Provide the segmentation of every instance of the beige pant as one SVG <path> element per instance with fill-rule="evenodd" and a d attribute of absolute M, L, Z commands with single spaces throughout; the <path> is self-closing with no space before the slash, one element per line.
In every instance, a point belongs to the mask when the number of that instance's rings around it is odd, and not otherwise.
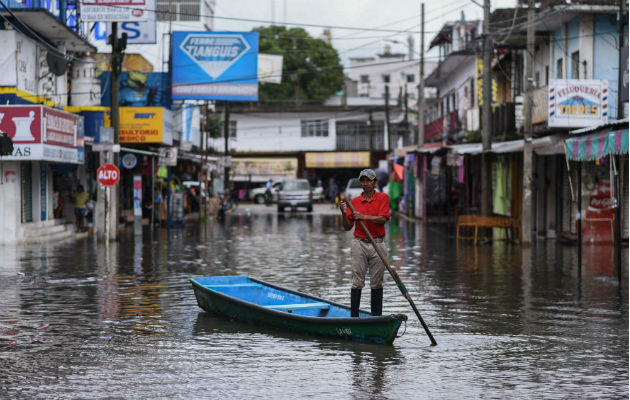
<path fill-rule="evenodd" d="M 365 284 L 365 276 L 369 269 L 370 275 L 370 286 L 372 289 L 381 288 L 383 285 L 383 281 L 385 266 L 373 246 L 370 242 L 364 242 L 359 240 L 355 237 L 352 241 L 352 289 L 362 289 Z M 377 244 L 385 256 L 387 256 L 386 245 L 382 242 Z"/>

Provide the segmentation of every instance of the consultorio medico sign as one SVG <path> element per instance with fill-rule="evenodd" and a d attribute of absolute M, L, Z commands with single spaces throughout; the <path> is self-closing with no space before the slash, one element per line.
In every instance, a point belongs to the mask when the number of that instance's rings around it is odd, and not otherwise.
<path fill-rule="evenodd" d="M 559 127 L 578 128 L 596 125 L 608 122 L 608 80 L 551 80 L 549 85 L 548 100 L 548 126 L 553 127 Z"/>

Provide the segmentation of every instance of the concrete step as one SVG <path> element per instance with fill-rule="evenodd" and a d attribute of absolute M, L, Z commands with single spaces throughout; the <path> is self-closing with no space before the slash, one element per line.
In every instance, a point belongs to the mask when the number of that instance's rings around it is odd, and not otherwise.
<path fill-rule="evenodd" d="M 75 239 L 87 237 L 87 232 L 81 233 L 77 233 L 73 224 L 71 223 L 64 223 L 56 222 L 54 221 L 45 221 L 27 226 L 25 230 L 24 242 L 30 244 L 54 243 L 68 239 Z"/>

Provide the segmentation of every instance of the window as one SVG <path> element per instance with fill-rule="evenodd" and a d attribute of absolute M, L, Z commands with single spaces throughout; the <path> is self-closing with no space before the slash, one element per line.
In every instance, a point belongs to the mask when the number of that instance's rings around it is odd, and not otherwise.
<path fill-rule="evenodd" d="M 472 79 L 470 81 L 470 108 L 474 108 L 475 104 L 475 81 L 476 80 Z"/>
<path fill-rule="evenodd" d="M 232 138 L 236 138 L 237 134 L 237 121 L 233 120 L 229 120 L 229 137 Z M 224 121 L 221 126 L 222 137 L 224 137 L 224 126 L 225 128 Z"/>
<path fill-rule="evenodd" d="M 537 71 L 535 73 L 535 87 L 538 88 L 540 87 L 540 73 L 541 72 Z"/>
<path fill-rule="evenodd" d="M 329 120 L 301 120 L 301 137 L 328 137 L 328 130 Z"/>
<path fill-rule="evenodd" d="M 200 21 L 200 0 L 157 0 L 156 6 L 157 12 L 157 21 Z"/>
<path fill-rule="evenodd" d="M 549 84 L 549 67 L 547 64 L 545 67 L 545 85 L 548 86 Z"/>
<path fill-rule="evenodd" d="M 556 78 L 558 79 L 562 79 L 563 77 L 563 62 L 562 58 L 558 58 L 556 64 Z"/>
<path fill-rule="evenodd" d="M 383 83 L 390 83 L 390 75 L 388 74 L 384 74 L 383 73 L 382 78 Z"/>
<path fill-rule="evenodd" d="M 571 54 L 571 70 L 572 72 L 571 79 L 579 79 L 579 62 L 580 64 L 579 57 L 579 51 L 577 51 Z"/>
<path fill-rule="evenodd" d="M 415 81 L 415 75 L 413 74 L 408 74 L 407 73 L 406 78 L 407 83 L 414 83 Z"/>
<path fill-rule="evenodd" d="M 360 78 L 360 83 L 365 84 L 369 84 L 370 80 L 369 79 L 369 75 L 361 75 Z"/>

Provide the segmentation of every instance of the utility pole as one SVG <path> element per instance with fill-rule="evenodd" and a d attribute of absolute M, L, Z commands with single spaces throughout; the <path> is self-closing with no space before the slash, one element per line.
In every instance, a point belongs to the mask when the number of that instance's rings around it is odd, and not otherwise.
<path fill-rule="evenodd" d="M 229 180 L 230 168 L 227 163 L 229 155 L 229 120 L 230 116 L 229 107 L 229 102 L 225 101 L 224 104 L 224 154 L 225 158 L 224 175 L 224 192 L 229 191 Z"/>
<path fill-rule="evenodd" d="M 420 44 L 419 87 L 418 85 L 418 134 L 417 143 L 419 149 L 423 147 L 424 143 L 424 110 L 425 106 L 424 89 L 424 19 L 424 2 L 421 5 L 421 21 Z"/>
<path fill-rule="evenodd" d="M 621 183 L 620 170 L 622 167 L 620 155 L 614 155 L 610 154 L 611 161 L 614 161 L 615 169 L 614 179 L 615 197 L 615 212 L 614 217 L 615 221 L 614 232 L 614 241 L 615 263 L 617 271 L 617 276 L 620 283 L 622 276 L 621 270 L 622 266 L 621 231 L 621 206 L 622 208 L 620 190 L 621 192 Z M 618 76 L 617 107 L 617 119 L 620 120 L 624 118 L 624 104 L 621 93 L 624 91 L 623 79 L 626 66 L 622 57 L 622 51 L 625 45 L 624 41 L 625 31 L 625 22 L 627 19 L 627 13 L 625 9 L 625 4 L 626 0 L 621 0 L 619 7 L 619 36 L 618 40 L 619 48 Z"/>
<path fill-rule="evenodd" d="M 532 140 L 533 134 L 532 113 L 533 99 L 532 101 L 533 81 L 533 62 L 535 47 L 535 32 L 534 27 L 535 9 L 534 0 L 529 0 L 528 4 L 527 19 L 527 39 L 525 59 L 525 74 L 526 78 L 524 102 L 524 139 L 523 162 L 523 191 L 521 220 L 522 232 L 521 239 L 524 244 L 531 243 L 533 236 L 533 173 L 533 159 Z"/>
<path fill-rule="evenodd" d="M 482 96 L 483 100 L 482 111 L 482 151 L 481 192 L 481 215 L 490 215 L 490 194 L 491 186 L 490 181 L 491 177 L 490 164 L 491 134 L 492 130 L 491 121 L 491 114 L 492 110 L 491 101 L 491 64 L 492 40 L 490 34 L 490 0 L 484 0 L 484 10 L 483 33 L 484 42 L 483 49 L 483 91 Z"/>
<path fill-rule="evenodd" d="M 389 87 L 387 84 L 385 87 L 385 127 L 386 131 L 385 140 L 386 138 L 385 150 L 388 151 L 391 149 L 390 143 L 391 137 L 390 125 L 389 102 Z"/>
<path fill-rule="evenodd" d="M 121 42 L 118 37 L 118 22 L 112 22 L 111 44 L 112 48 L 111 75 L 110 86 L 111 84 L 111 123 L 114 133 L 113 145 L 118 145 L 120 141 L 119 106 L 119 79 L 121 71 L 122 61 L 122 52 L 126 46 L 126 34 L 124 34 Z M 108 235 L 110 239 L 117 240 L 119 217 L 119 190 L 120 184 L 116 184 L 112 189 L 113 193 L 113 198 L 111 202 L 114 229 Z M 119 152 L 114 152 L 114 165 L 119 166 Z"/>
<path fill-rule="evenodd" d="M 425 111 L 424 82 L 424 3 L 421 3 L 421 14 L 420 49 L 419 77 L 418 96 L 418 135 L 417 142 L 418 150 L 422 149 L 424 145 L 425 121 L 424 115 Z M 425 179 L 424 174 L 424 167 L 418 169 L 418 175 L 416 178 L 416 214 L 419 218 L 424 219 L 424 183 Z M 422 157 L 424 162 L 424 154 Z"/>

